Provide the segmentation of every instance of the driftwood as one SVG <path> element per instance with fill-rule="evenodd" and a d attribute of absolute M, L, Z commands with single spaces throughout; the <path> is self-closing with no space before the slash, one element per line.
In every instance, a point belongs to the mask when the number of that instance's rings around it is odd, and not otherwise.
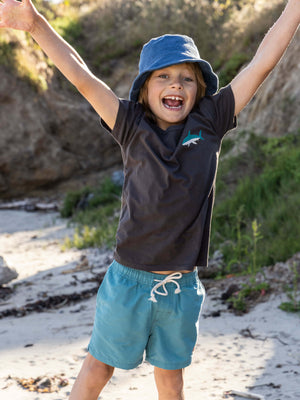
<path fill-rule="evenodd" d="M 0 210 L 22 210 L 30 212 L 39 211 L 58 211 L 59 207 L 58 203 L 54 202 L 40 202 L 39 200 L 29 199 L 25 199 L 27 200 L 11 201 L 13 202 L 4 203 L 0 203 Z"/>
<path fill-rule="evenodd" d="M 24 306 L 17 308 L 12 308 L 0 311 L 0 319 L 11 316 L 18 317 L 22 317 L 30 313 L 35 312 L 43 312 L 50 309 L 58 309 L 70 304 L 74 304 L 81 301 L 89 298 L 93 296 L 97 293 L 98 287 L 95 287 L 84 291 L 80 293 L 76 293 L 68 294 L 63 295 L 51 296 L 44 300 L 39 300 L 35 302 L 25 304 Z"/>
<path fill-rule="evenodd" d="M 0 319 L 11 316 L 18 317 L 22 317 L 30 313 L 37 312 L 43 312 L 47 310 L 55 309 L 59 309 L 65 306 L 78 303 L 91 297 L 96 295 L 99 287 L 99 283 L 101 283 L 105 274 L 106 273 L 101 273 L 97 275 L 92 279 L 86 281 L 93 281 L 98 282 L 96 286 L 78 293 L 65 294 L 47 297 L 47 298 L 42 300 L 38 300 L 34 302 L 28 303 L 21 307 L 15 308 L 6 309 L 0 312 Z"/>
<path fill-rule="evenodd" d="M 265 399 L 264 396 L 256 394 L 251 394 L 249 393 L 232 390 L 231 390 L 223 393 L 223 398 L 228 398 L 228 396 L 236 396 L 241 397 L 246 399 L 257 400 L 263 400 Z"/>

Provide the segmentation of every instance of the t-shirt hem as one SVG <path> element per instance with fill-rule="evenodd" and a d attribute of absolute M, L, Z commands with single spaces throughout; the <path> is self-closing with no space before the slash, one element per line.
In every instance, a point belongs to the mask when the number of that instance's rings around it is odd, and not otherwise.
<path fill-rule="evenodd" d="M 205 267 L 208 265 L 202 265 L 197 263 L 193 265 L 187 264 L 173 266 L 175 265 L 164 265 L 160 264 L 159 266 L 155 264 L 156 265 L 152 265 L 140 263 L 135 263 L 129 262 L 119 257 L 115 253 L 114 258 L 119 264 L 120 264 L 127 267 L 140 270 L 148 271 L 157 271 L 155 272 L 164 271 L 175 271 L 188 270 L 192 272 L 195 268 L 196 267 Z"/>

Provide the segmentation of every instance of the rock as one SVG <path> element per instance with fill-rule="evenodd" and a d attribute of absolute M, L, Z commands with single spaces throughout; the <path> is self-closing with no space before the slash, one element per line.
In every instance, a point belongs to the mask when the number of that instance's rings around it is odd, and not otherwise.
<path fill-rule="evenodd" d="M 121 187 L 123 186 L 124 180 L 124 175 L 123 170 L 117 170 L 119 171 L 114 171 L 112 174 L 111 179 L 113 183 Z"/>
<path fill-rule="evenodd" d="M 223 301 L 228 300 L 231 296 L 240 291 L 240 286 L 236 284 L 231 284 L 227 289 L 226 291 L 222 293 L 221 298 Z"/>
<path fill-rule="evenodd" d="M 78 95 L 62 89 L 54 82 L 43 95 L 35 92 L 34 88 L 11 74 L 0 65 L 0 73 L 2 78 L 0 82 L 0 93 L 7 94 L 4 97 L 0 96 L 0 118 L 1 124 L 0 147 L 0 197 L 5 198 L 13 198 L 36 195 L 57 187 L 67 181 L 70 188 L 78 182 L 83 186 L 98 183 L 100 174 L 109 169 L 121 166 L 121 153 L 118 146 L 111 136 L 101 127 L 98 116 L 85 99 Z"/>
<path fill-rule="evenodd" d="M 18 274 L 16 270 L 12 268 L 9 268 L 7 264 L 2 256 L 0 256 L 0 286 L 8 283 L 14 279 L 18 278 Z"/>
<path fill-rule="evenodd" d="M 299 62 L 300 42 L 300 32 L 298 32 L 295 37 L 282 60 L 276 67 L 257 93 L 250 105 L 245 110 L 240 120 L 240 124 L 247 125 L 256 131 L 267 135 L 280 136 L 287 134 L 289 132 L 295 132 L 299 129 L 300 119 L 299 109 L 300 107 L 300 91 L 299 80 L 300 66 Z M 280 97 L 281 101 L 277 102 Z"/>
<path fill-rule="evenodd" d="M 200 279 L 212 279 L 216 277 L 221 274 L 222 274 L 224 268 L 224 264 L 223 255 L 221 251 L 218 250 L 214 252 L 214 254 L 209 259 L 207 268 L 199 268 L 198 271 L 198 275 Z"/>
<path fill-rule="evenodd" d="M 251 101 L 239 115 L 238 119 L 239 123 L 237 128 L 230 133 L 230 137 L 235 143 L 235 147 L 227 154 L 232 156 L 247 151 L 248 132 L 254 132 L 258 135 L 262 135 L 266 137 L 281 137 L 291 133 L 299 132 L 300 120 L 300 88 L 299 81 L 300 65 L 299 61 L 300 43 L 300 31 L 298 31 L 282 59 L 259 89 Z"/>
<path fill-rule="evenodd" d="M 268 266 L 263 267 L 261 271 L 258 272 L 256 276 L 256 280 L 258 283 L 265 282 L 269 283 L 273 289 L 281 290 L 283 287 L 285 290 L 288 288 L 292 289 L 296 284 L 296 279 L 299 286 L 300 280 L 300 252 L 298 252 L 285 262 L 278 262 L 274 265 Z"/>
<path fill-rule="evenodd" d="M 0 300 L 5 300 L 11 296 L 13 292 L 13 290 L 9 287 L 5 287 L 0 285 Z"/>

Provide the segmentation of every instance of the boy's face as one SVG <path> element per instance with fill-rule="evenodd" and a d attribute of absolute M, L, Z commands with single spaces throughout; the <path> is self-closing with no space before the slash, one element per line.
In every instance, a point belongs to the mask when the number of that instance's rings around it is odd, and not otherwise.
<path fill-rule="evenodd" d="M 158 126 L 162 129 L 166 130 L 169 126 L 182 123 L 186 118 L 194 106 L 197 93 L 197 86 L 196 77 L 191 67 L 187 64 L 176 64 L 153 72 L 149 79 L 147 88 L 148 90 L 148 103 L 151 110 L 156 117 Z"/>

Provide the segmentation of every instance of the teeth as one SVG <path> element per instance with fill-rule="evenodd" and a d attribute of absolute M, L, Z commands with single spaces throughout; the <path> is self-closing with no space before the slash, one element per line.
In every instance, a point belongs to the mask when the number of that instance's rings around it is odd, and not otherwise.
<path fill-rule="evenodd" d="M 181 97 L 173 96 L 168 96 L 164 98 L 174 100 L 180 101 L 183 99 Z"/>

